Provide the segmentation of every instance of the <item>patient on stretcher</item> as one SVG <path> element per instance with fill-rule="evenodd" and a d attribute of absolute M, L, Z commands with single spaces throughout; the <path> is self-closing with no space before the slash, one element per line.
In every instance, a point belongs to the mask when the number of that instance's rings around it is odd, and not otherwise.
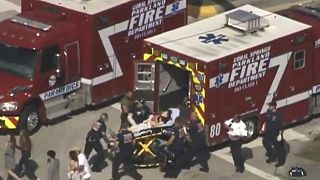
<path fill-rule="evenodd" d="M 134 125 L 133 126 L 129 128 L 134 134 L 138 133 L 143 130 L 148 129 L 160 127 L 169 127 L 173 125 L 175 120 L 180 114 L 180 110 L 177 108 L 169 108 L 168 110 L 163 112 L 159 115 L 159 114 L 157 115 L 151 114 L 148 119 L 144 120 L 142 123 Z"/>

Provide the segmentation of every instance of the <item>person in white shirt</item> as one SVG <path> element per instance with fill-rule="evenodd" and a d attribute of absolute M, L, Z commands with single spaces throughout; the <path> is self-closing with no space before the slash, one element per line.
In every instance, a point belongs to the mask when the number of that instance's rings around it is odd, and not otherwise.
<path fill-rule="evenodd" d="M 246 137 L 247 135 L 246 126 L 244 122 L 243 122 L 238 114 L 235 114 L 234 117 L 224 122 L 224 126 L 228 131 L 230 141 L 229 142 L 230 147 L 234 164 L 236 168 L 236 172 L 243 173 L 245 169 L 244 164 L 244 158 L 243 160 L 241 145 L 242 147 L 242 138 Z"/>
<path fill-rule="evenodd" d="M 89 163 L 85 155 L 82 153 L 81 152 L 80 148 L 75 148 L 74 151 L 76 152 L 78 159 L 78 164 L 77 171 L 78 171 L 80 175 L 80 179 L 83 180 L 89 180 L 91 177 L 90 168 Z"/>

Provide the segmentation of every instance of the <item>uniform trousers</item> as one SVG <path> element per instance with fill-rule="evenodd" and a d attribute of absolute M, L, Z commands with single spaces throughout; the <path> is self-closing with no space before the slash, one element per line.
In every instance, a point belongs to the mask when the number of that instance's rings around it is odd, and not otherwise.
<path fill-rule="evenodd" d="M 120 179 L 119 172 L 119 168 L 122 163 L 124 164 L 124 172 L 125 172 L 130 176 L 136 180 L 138 180 L 142 179 L 142 175 L 138 173 L 136 168 L 133 163 L 132 158 L 131 156 L 125 156 L 119 153 L 117 153 L 112 163 L 112 178 L 113 180 L 117 180 Z"/>
<path fill-rule="evenodd" d="M 242 143 L 241 139 L 237 140 L 230 140 L 230 145 L 229 143 L 230 147 L 232 156 L 234 163 L 235 166 L 237 170 L 244 170 L 244 161 L 242 153 L 242 148 L 241 150 Z"/>
<path fill-rule="evenodd" d="M 91 141 L 88 139 L 87 138 L 85 146 L 84 153 L 87 158 L 88 159 L 93 149 L 97 152 L 97 156 L 93 164 L 92 170 L 101 170 L 101 168 L 99 167 L 104 161 L 105 157 L 103 147 L 100 141 L 99 140 Z"/>
<path fill-rule="evenodd" d="M 278 158 L 279 163 L 280 162 L 284 162 L 285 160 L 285 152 L 283 147 L 277 139 L 277 135 L 265 135 L 262 142 L 264 147 L 266 150 L 266 156 L 267 154 L 268 158 L 273 159 Z"/>

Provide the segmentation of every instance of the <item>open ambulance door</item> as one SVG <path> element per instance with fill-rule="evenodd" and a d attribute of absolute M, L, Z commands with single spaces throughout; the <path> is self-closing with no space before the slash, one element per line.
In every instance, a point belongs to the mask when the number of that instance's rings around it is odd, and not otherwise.
<path fill-rule="evenodd" d="M 135 95 L 137 99 L 145 99 L 148 105 L 153 112 L 157 112 L 166 110 L 173 107 L 181 107 L 190 96 L 189 88 L 190 84 L 190 72 L 177 67 L 171 64 L 160 62 L 135 62 L 135 85 L 134 83 L 135 90 Z"/>
<path fill-rule="evenodd" d="M 151 62 L 152 63 L 144 62 L 136 62 L 135 65 L 135 75 L 134 79 L 135 97 L 138 99 L 143 99 L 147 102 L 146 103 L 150 108 L 152 112 L 157 110 L 157 107 L 154 107 L 155 103 L 156 92 L 155 89 L 155 63 Z"/>

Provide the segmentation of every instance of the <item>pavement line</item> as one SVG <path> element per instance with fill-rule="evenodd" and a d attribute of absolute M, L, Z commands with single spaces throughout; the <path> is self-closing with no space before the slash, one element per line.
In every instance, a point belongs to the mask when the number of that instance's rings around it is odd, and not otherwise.
<path fill-rule="evenodd" d="M 292 129 L 288 129 L 284 131 L 284 139 L 287 141 L 299 140 L 300 141 L 310 141 L 311 139 L 305 135 L 298 132 Z M 253 148 L 257 147 L 262 146 L 262 138 L 257 138 L 257 139 L 249 143 L 245 144 L 244 145 L 244 146 L 249 148 Z"/>
<path fill-rule="evenodd" d="M 111 107 L 116 109 L 120 111 L 121 111 L 121 104 L 119 103 L 115 103 L 111 105 Z"/>
<path fill-rule="evenodd" d="M 20 12 L 20 6 L 14 3 L 7 1 L 2 1 L 1 4 L 0 12 L 2 12 L 10 10 L 14 10 Z"/>
<path fill-rule="evenodd" d="M 272 175 L 261 170 L 257 168 L 245 163 L 245 169 L 253 174 L 258 176 L 264 179 L 269 180 L 282 180 L 279 177 Z M 233 164 L 233 160 L 232 157 L 226 154 L 224 154 L 228 152 L 222 151 L 218 151 L 211 153 L 212 154 L 232 164 Z"/>

